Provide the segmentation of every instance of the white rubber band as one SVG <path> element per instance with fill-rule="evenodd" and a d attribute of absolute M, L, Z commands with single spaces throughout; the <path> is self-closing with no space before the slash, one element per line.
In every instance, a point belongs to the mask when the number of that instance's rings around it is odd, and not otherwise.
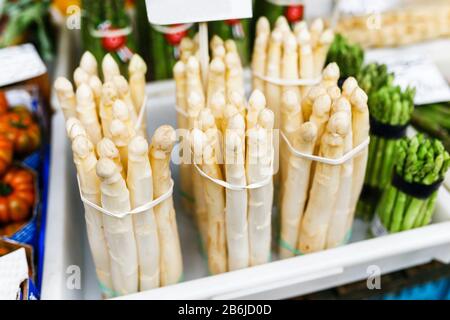
<path fill-rule="evenodd" d="M 286 143 L 288 147 L 290 152 L 297 157 L 307 159 L 313 161 L 330 165 L 340 165 L 348 161 L 353 158 L 363 150 L 368 147 L 370 140 L 370 136 L 363 142 L 353 149 L 345 154 L 341 157 L 336 159 L 331 159 L 312 155 L 303 153 L 298 151 L 299 150 L 294 149 L 290 142 L 287 138 L 284 132 L 280 131 L 283 139 Z"/>
<path fill-rule="evenodd" d="M 304 4 L 304 0 L 265 0 L 265 1 L 275 5 L 283 6 L 294 5 L 299 5 Z"/>
<path fill-rule="evenodd" d="M 126 36 L 132 33 L 132 28 L 130 27 L 126 27 L 124 28 L 112 30 L 102 30 L 90 29 L 89 31 L 90 35 L 96 38 L 102 38 L 117 37 Z"/>
<path fill-rule="evenodd" d="M 277 78 L 266 76 L 263 75 L 259 73 L 253 72 L 253 76 L 271 84 L 283 86 L 312 86 L 316 85 L 320 83 L 322 79 L 322 77 L 320 76 L 316 78 L 308 79 L 293 79 L 293 80 Z"/>
<path fill-rule="evenodd" d="M 167 26 L 151 24 L 152 28 L 157 31 L 164 34 L 174 34 L 186 31 L 190 29 L 193 25 L 193 23 L 187 23 L 177 26 Z"/>
<path fill-rule="evenodd" d="M 147 96 L 145 94 L 144 98 L 143 103 L 141 106 L 140 111 L 138 117 L 136 121 L 135 128 L 136 131 L 140 130 L 140 129 L 142 125 L 143 119 L 145 115 L 146 111 L 147 100 Z"/>
<path fill-rule="evenodd" d="M 257 189 L 267 185 L 268 184 L 272 181 L 272 175 L 268 176 L 265 180 L 248 185 L 244 186 L 237 185 L 231 184 L 225 181 L 213 178 L 207 174 L 194 162 L 193 164 L 201 176 L 208 179 L 214 183 L 223 187 L 230 190 L 239 191 L 247 190 L 252 189 Z"/>
<path fill-rule="evenodd" d="M 93 203 L 84 197 L 81 190 L 81 187 L 78 175 L 77 174 L 78 190 L 79 188 L 80 197 L 83 203 L 109 216 L 117 218 L 123 218 L 128 215 L 138 214 L 143 213 L 156 206 L 171 197 L 173 193 L 174 183 L 171 179 L 171 185 L 167 192 L 162 195 L 156 199 L 149 202 L 130 211 L 121 213 L 115 213 L 105 209 Z"/>

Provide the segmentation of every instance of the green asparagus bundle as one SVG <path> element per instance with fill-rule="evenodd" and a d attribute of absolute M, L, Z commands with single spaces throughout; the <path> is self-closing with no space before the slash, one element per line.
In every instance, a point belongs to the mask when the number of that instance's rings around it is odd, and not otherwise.
<path fill-rule="evenodd" d="M 243 65 L 248 65 L 250 61 L 250 56 L 251 44 L 250 35 L 251 19 L 230 19 L 232 20 L 220 21 L 214 21 L 209 23 L 209 31 L 210 35 L 218 35 L 221 39 L 226 40 L 232 39 L 236 45 Z"/>
<path fill-rule="evenodd" d="M 394 155 L 397 141 L 406 135 L 406 127 L 410 121 L 412 113 L 414 109 L 414 101 L 415 90 L 410 88 L 403 90 L 400 87 L 387 85 L 376 91 L 372 91 L 369 95 L 369 110 L 371 118 L 371 142 L 369 146 L 369 154 L 365 180 L 365 184 L 363 192 L 357 208 L 357 215 L 366 220 L 370 220 L 373 216 L 375 208 L 379 200 L 382 191 L 390 182 L 394 160 Z"/>
<path fill-rule="evenodd" d="M 285 16 L 288 21 L 292 24 L 294 24 L 303 20 L 304 14 L 304 6 L 301 0 L 297 1 L 290 1 L 293 3 L 289 5 L 276 4 L 276 2 L 282 3 L 281 1 L 269 0 L 256 0 L 254 6 L 254 20 L 255 24 L 261 16 L 265 16 L 269 21 L 272 29 L 274 27 L 277 19 L 281 16 Z"/>
<path fill-rule="evenodd" d="M 361 87 L 369 96 L 379 90 L 383 87 L 392 85 L 394 80 L 394 76 L 392 72 L 388 72 L 386 64 L 370 63 L 362 67 L 358 76 L 358 81 Z"/>
<path fill-rule="evenodd" d="M 333 62 L 337 63 L 340 69 L 341 73 L 341 79 L 345 80 L 347 78 L 351 76 L 355 76 L 359 74 L 364 60 L 364 51 L 360 45 L 356 44 L 351 44 L 346 38 L 339 34 L 338 33 L 335 37 L 334 41 L 329 50 L 327 58 L 327 64 Z M 367 92 L 363 86 L 362 88 Z"/>
<path fill-rule="evenodd" d="M 105 55 L 109 53 L 116 61 L 119 65 L 122 74 L 127 74 L 127 65 L 135 50 L 134 36 L 130 19 L 127 13 L 125 2 L 124 0 L 107 0 L 103 1 L 91 0 L 82 0 L 82 7 L 83 12 L 81 30 L 83 46 L 83 50 L 92 52 L 100 64 Z"/>
<path fill-rule="evenodd" d="M 406 138 L 402 139 L 395 144 L 396 150 L 395 155 L 394 174 L 391 182 L 385 190 L 379 203 L 376 210 L 377 217 L 386 230 L 392 233 L 411 229 L 427 225 L 431 221 L 437 196 L 438 190 L 450 165 L 450 157 L 443 145 L 439 140 L 426 138 L 421 133 L 412 138 Z"/>
<path fill-rule="evenodd" d="M 441 140 L 443 144 L 447 151 L 450 151 L 450 108 L 448 102 L 447 104 L 443 103 L 444 104 L 436 104 L 421 106 L 416 108 L 413 114 L 411 122 L 415 128 Z"/>

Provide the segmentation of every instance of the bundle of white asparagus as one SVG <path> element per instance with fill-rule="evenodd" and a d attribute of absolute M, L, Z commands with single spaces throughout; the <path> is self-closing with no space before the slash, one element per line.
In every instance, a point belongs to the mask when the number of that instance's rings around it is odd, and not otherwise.
<path fill-rule="evenodd" d="M 366 93 L 360 88 L 355 78 L 348 78 L 343 85 L 342 92 L 337 85 L 339 77 L 339 69 L 336 64 L 330 64 L 324 69 L 322 82 L 310 90 L 306 97 L 299 99 L 296 89 L 286 89 L 283 95 L 281 110 L 281 131 L 289 144 L 284 141 L 281 154 L 282 173 L 281 178 L 281 221 L 280 252 L 281 258 L 288 258 L 300 253 L 307 253 L 339 246 L 347 241 L 351 230 L 356 203 L 362 188 L 367 160 L 367 148 L 363 148 L 361 152 L 338 166 L 306 158 L 302 155 L 313 155 L 329 159 L 339 159 L 355 148 L 367 144 L 369 133 L 369 117 Z"/>
<path fill-rule="evenodd" d="M 276 22 L 274 29 L 270 29 L 268 18 L 261 17 L 256 24 L 256 36 L 254 46 L 252 62 L 253 82 L 253 88 L 262 91 L 265 95 L 268 105 L 275 114 L 275 128 L 279 129 L 280 121 L 280 111 L 283 93 L 289 89 L 294 90 L 297 96 L 306 96 L 312 82 L 319 78 L 324 67 L 328 51 L 334 39 L 334 33 L 332 29 L 326 28 L 322 19 L 315 19 L 309 27 L 306 22 L 299 22 L 292 31 L 289 24 L 284 16 L 280 16 Z M 301 86 L 292 84 L 295 80 L 310 80 Z"/>
<path fill-rule="evenodd" d="M 66 120 L 67 133 L 72 142 L 73 157 L 77 170 L 80 190 L 84 204 L 88 238 L 100 286 L 106 298 L 128 294 L 177 283 L 182 275 L 182 259 L 171 192 L 173 186 L 169 164 L 171 151 L 175 142 L 175 130 L 169 126 L 161 126 L 154 134 L 150 146 L 146 139 L 145 126 L 145 79 L 146 65 L 138 55 L 134 55 L 129 66 L 129 82 L 120 74 L 118 65 L 110 55 L 106 55 L 102 63 L 103 82 L 99 79 L 96 60 L 91 53 L 86 52 L 74 74 L 76 89 L 75 93 L 70 81 L 61 77 L 55 80 L 54 87 Z M 159 199 L 166 199 L 156 205 L 151 201 Z"/>
<path fill-rule="evenodd" d="M 274 115 L 266 106 L 265 97 L 261 91 L 255 89 L 248 102 L 245 96 L 242 66 L 234 41 L 224 41 L 215 35 L 211 42 L 212 59 L 209 64 L 206 80 L 202 79 L 199 61 L 194 51 L 190 52 L 182 51 L 182 59 L 173 67 L 177 89 L 178 122 L 180 127 L 187 130 L 183 152 L 185 163 L 184 181 L 192 181 L 195 203 L 195 215 L 202 241 L 206 248 L 210 273 L 215 274 L 239 269 L 268 262 L 270 258 L 271 236 L 271 220 L 273 189 L 272 180 Z M 192 159 L 188 156 L 192 153 Z"/>

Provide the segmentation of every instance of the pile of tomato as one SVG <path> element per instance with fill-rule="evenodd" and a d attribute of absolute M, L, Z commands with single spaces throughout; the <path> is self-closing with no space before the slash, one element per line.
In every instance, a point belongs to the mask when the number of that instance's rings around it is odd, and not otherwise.
<path fill-rule="evenodd" d="M 36 202 L 36 178 L 33 171 L 21 165 L 15 160 L 20 160 L 39 149 L 41 142 L 41 132 L 39 126 L 32 113 L 25 107 L 20 106 L 12 108 L 9 105 L 4 92 L 0 91 L 0 236 L 10 236 L 22 227 L 32 217 L 32 213 Z"/>

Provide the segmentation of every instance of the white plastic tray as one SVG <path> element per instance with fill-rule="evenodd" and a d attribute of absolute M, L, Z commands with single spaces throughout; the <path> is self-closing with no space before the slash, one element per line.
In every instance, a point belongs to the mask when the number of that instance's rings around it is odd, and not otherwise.
<path fill-rule="evenodd" d="M 177 216 L 182 246 L 184 263 L 184 282 L 171 286 L 124 297 L 124 299 L 228 299 L 260 298 L 264 299 L 287 298 L 301 295 L 368 278 L 367 268 L 372 265 L 378 266 L 383 274 L 428 262 L 434 259 L 446 263 L 450 263 L 450 194 L 442 187 L 439 194 L 434 224 L 423 228 L 375 239 L 365 240 L 367 226 L 360 221 L 356 221 L 351 244 L 338 248 L 317 253 L 274 262 L 260 266 L 215 276 L 208 276 L 206 262 L 199 249 L 197 234 L 189 217 L 177 208 Z M 85 233 L 84 216 L 75 178 L 75 172 L 69 143 L 65 135 L 63 116 L 59 111 L 53 118 L 52 160 L 50 190 L 50 199 L 48 211 L 46 245 L 42 293 L 42 299 L 99 299 L 100 295 Z M 149 129 L 152 133 L 161 123 L 175 125 L 174 96 L 174 83 L 170 81 L 148 85 L 149 103 Z M 82 282 L 80 289 L 68 289 L 67 282 L 72 273 L 66 273 L 70 265 L 80 266 Z M 176 181 L 178 176 L 177 166 L 173 166 L 173 170 Z M 179 196 L 175 191 L 175 202 L 179 203 Z M 274 250 L 273 259 L 278 259 Z"/>

